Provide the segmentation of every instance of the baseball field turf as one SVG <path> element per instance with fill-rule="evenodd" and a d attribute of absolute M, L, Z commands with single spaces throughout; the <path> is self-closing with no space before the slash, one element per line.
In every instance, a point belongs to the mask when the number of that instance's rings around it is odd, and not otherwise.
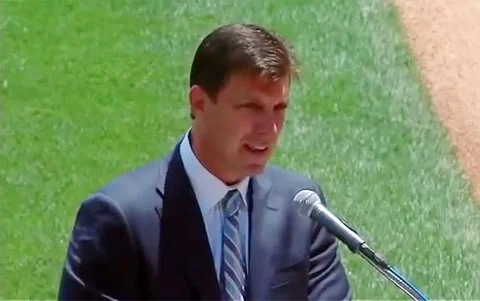
<path fill-rule="evenodd" d="M 1 2 L 0 31 L 1 36 L 0 67 L 0 299 L 55 299 L 70 232 L 80 202 L 118 175 L 157 159 L 168 153 L 190 124 L 187 95 L 189 69 L 195 49 L 203 36 L 218 25 L 237 22 L 257 23 L 278 32 L 292 43 L 301 64 L 301 80 L 294 85 L 285 133 L 273 163 L 309 175 L 320 183 L 334 212 L 349 221 L 368 242 L 432 299 L 474 299 L 480 297 L 479 214 L 470 196 L 471 189 L 458 165 L 444 129 L 432 110 L 428 96 L 420 82 L 416 65 L 408 50 L 395 9 L 381 0 L 276 1 L 272 0 L 227 1 L 223 0 L 176 1 L 130 0 L 92 1 L 10 0 Z M 357 299 L 403 299 L 407 298 L 363 260 L 342 246 L 341 251 Z"/>

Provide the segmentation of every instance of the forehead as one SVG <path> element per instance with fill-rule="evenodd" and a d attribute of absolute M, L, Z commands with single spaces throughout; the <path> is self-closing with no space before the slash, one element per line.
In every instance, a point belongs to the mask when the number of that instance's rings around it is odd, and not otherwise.
<path fill-rule="evenodd" d="M 225 92 L 229 92 L 244 96 L 255 98 L 274 98 L 278 100 L 282 100 L 287 101 L 289 96 L 290 88 L 290 81 L 288 75 L 274 80 L 267 76 L 260 76 L 256 74 L 243 72 L 238 72 L 231 75 L 224 88 Z"/>

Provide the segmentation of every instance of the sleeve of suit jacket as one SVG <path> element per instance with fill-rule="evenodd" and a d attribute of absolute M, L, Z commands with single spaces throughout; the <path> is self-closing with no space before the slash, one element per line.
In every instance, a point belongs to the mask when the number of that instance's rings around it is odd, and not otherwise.
<path fill-rule="evenodd" d="M 105 195 L 98 194 L 83 203 L 79 210 L 76 218 L 67 252 L 66 260 L 61 279 L 58 298 L 62 300 L 136 299 L 135 291 L 136 281 L 135 262 L 132 261 L 134 250 L 133 240 L 123 214 L 116 204 Z"/>
<path fill-rule="evenodd" d="M 338 252 L 338 244 L 336 239 L 323 227 L 315 223 L 312 235 L 312 242 L 310 250 L 309 290 L 309 300 L 352 300 L 352 291 L 343 266 L 340 260 L 340 256 Z M 325 199 L 321 190 L 317 185 L 317 192 L 323 201 Z"/>

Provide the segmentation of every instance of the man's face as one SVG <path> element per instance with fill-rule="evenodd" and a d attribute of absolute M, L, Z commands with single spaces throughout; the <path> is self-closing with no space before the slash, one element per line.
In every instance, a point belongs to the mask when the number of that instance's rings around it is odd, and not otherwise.
<path fill-rule="evenodd" d="M 218 94 L 215 102 L 208 98 L 205 93 L 196 91 L 198 95 L 203 95 L 201 103 L 192 102 L 192 106 L 196 116 L 195 122 L 197 123 L 204 142 L 204 156 L 207 162 L 212 162 L 213 173 L 227 181 L 235 182 L 246 176 L 250 176 L 261 173 L 273 154 L 284 124 L 285 113 L 289 96 L 289 77 L 282 78 L 274 82 L 265 77 L 261 77 L 247 73 L 233 73 Z"/>

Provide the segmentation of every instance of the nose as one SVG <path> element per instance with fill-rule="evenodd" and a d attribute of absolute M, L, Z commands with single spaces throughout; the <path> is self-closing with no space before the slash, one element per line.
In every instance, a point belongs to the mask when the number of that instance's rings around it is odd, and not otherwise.
<path fill-rule="evenodd" d="M 276 117 L 274 115 L 270 114 L 262 114 L 262 116 L 258 119 L 257 124 L 257 132 L 258 132 L 270 135 L 274 135 L 278 133 L 278 121 Z"/>

